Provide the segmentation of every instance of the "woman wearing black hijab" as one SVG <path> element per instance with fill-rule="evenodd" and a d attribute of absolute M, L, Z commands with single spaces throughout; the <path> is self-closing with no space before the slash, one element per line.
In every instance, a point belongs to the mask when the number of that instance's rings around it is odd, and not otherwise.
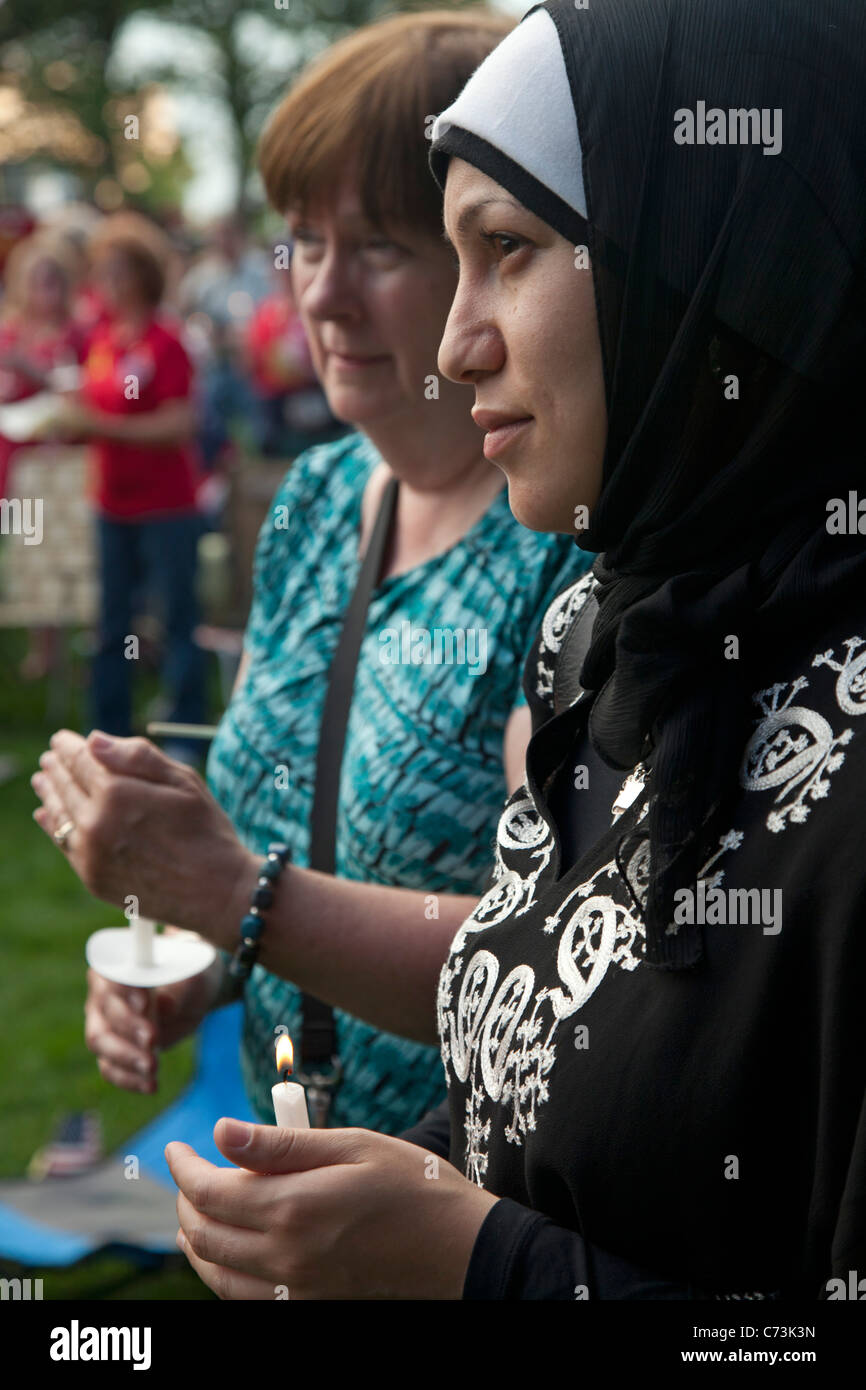
<path fill-rule="evenodd" d="M 221 1176 L 211 1210 L 179 1205 L 184 1229 L 207 1236 L 189 1258 L 213 1287 L 251 1298 L 257 1285 L 225 1282 L 226 1267 L 267 1282 L 283 1272 L 294 1297 L 620 1298 L 858 1298 L 866 1263 L 866 880 L 860 810 L 866 767 L 866 564 L 857 493 L 863 474 L 856 381 L 865 347 L 866 12 L 852 0 L 591 0 L 587 8 L 552 0 L 529 11 L 434 124 L 431 156 L 462 273 L 439 358 L 448 377 L 474 385 L 486 452 L 506 472 L 513 513 L 535 529 L 570 531 L 602 558 L 549 609 L 524 676 L 534 718 L 525 783 L 504 808 L 491 888 L 456 936 L 438 984 L 439 1031 L 450 1090 L 450 1161 L 421 1176 L 410 1143 L 349 1130 L 274 1138 L 259 1129 L 244 1152 L 220 1139 L 228 1158 L 278 1177 L 253 1225 L 287 1233 L 276 1254 L 237 1241 L 242 1184 Z M 187 1195 L 204 1175 L 182 1154 L 172 1168 Z M 434 1148 L 432 1122 L 405 1137 Z"/>
<path fill-rule="evenodd" d="M 601 485 L 580 545 L 602 552 L 593 572 L 549 616 L 536 651 L 534 737 L 527 756 L 528 788 L 516 794 L 500 826 L 498 882 L 456 940 L 440 988 L 440 1028 L 451 1085 L 451 1159 L 492 1192 L 507 1193 L 602 1246 L 709 1291 L 832 1295 L 826 1281 L 866 1266 L 863 1200 L 866 1154 L 862 829 L 858 816 L 866 754 L 866 552 L 861 534 L 839 534 L 832 521 L 864 476 L 856 392 L 864 338 L 864 18 L 853 4 L 596 0 L 585 10 L 554 2 L 531 11 L 433 128 L 432 167 L 447 186 L 445 224 L 453 230 L 481 196 L 509 195 L 575 246 L 575 275 L 585 247 L 592 266 L 608 420 Z M 444 371 L 476 386 L 476 414 L 530 415 L 506 368 L 489 356 L 490 335 L 509 322 L 542 256 L 507 209 L 489 205 L 462 236 L 452 231 L 464 274 L 439 356 Z M 514 513 L 529 525 L 544 452 L 532 417 L 500 449 Z M 605 776 L 638 768 L 623 797 L 631 802 L 596 841 L 581 833 L 587 807 L 602 811 Z M 503 1202 L 490 1213 L 473 1261 L 479 1289 L 496 1276 L 481 1247 L 498 1225 L 500 1250 L 531 1224 Z M 593 492 L 585 451 L 546 469 L 571 468 L 557 530 Z M 501 296 L 489 288 L 478 244 L 499 235 Z M 575 118 L 578 157 L 561 158 Z M 533 94 L 544 124 L 529 130 Z M 534 44 L 555 69 L 528 61 Z"/>

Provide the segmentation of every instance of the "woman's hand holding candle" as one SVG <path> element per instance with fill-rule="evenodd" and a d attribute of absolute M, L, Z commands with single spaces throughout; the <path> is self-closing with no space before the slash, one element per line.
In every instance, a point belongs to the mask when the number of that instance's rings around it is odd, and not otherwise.
<path fill-rule="evenodd" d="M 213 1131 L 218 1148 L 238 1168 L 216 1168 L 183 1143 L 168 1144 L 165 1155 L 178 1188 L 179 1244 L 204 1282 L 222 1299 L 275 1299 L 284 1286 L 292 1299 L 460 1299 L 477 1232 L 497 1198 L 466 1180 L 454 1167 L 406 1141 L 360 1129 L 286 1129 L 221 1119 Z"/>
<path fill-rule="evenodd" d="M 158 1053 L 193 1033 L 217 998 L 222 974 L 222 963 L 218 958 L 207 970 L 180 982 L 150 990 L 132 988 L 111 982 L 89 969 L 87 977 L 88 991 L 85 1007 L 85 1043 L 97 1058 L 101 1074 L 110 1083 L 129 1090 L 152 1093 L 157 1089 Z"/>
<path fill-rule="evenodd" d="M 217 946 L 233 944 L 258 871 L 258 859 L 242 846 L 231 823 L 193 770 L 173 761 L 144 738 L 105 740 L 96 733 L 86 739 L 66 729 L 52 736 L 50 748 L 40 759 L 40 771 L 30 780 L 43 804 L 33 816 L 48 836 L 68 821 L 73 824 L 63 849 L 80 879 L 93 894 L 124 909 L 130 896 L 136 897 L 140 916 L 194 930 Z"/>

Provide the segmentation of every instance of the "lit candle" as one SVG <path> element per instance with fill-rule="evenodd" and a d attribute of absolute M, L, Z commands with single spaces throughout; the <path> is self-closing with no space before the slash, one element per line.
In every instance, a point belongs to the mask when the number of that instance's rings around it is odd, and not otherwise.
<path fill-rule="evenodd" d="M 132 934 L 132 956 L 135 965 L 139 967 L 151 967 L 155 964 L 153 949 L 155 926 L 153 921 L 133 915 L 130 919 L 130 930 Z"/>
<path fill-rule="evenodd" d="M 291 1041 L 287 1034 L 281 1034 L 276 1043 L 276 1064 L 284 1079 L 272 1087 L 272 1096 L 277 1126 L 292 1128 L 309 1128 L 310 1124 L 304 1089 L 301 1085 L 287 1081 L 293 1066 L 293 1050 Z"/>

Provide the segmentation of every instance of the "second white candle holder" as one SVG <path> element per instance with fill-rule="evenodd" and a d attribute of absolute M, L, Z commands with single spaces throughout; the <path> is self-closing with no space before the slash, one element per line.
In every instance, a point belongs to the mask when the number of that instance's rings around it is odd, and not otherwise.
<path fill-rule="evenodd" d="M 86 944 L 86 962 L 99 975 L 113 982 L 129 986 L 151 988 L 180 982 L 204 971 L 216 957 L 215 948 L 194 933 L 185 931 L 167 935 L 156 933 L 154 922 L 134 916 L 127 927 L 102 929 L 91 935 Z"/>

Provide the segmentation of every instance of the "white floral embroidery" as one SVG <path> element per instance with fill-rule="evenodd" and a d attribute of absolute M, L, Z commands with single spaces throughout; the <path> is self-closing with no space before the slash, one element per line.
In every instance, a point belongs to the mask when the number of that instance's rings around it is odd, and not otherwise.
<path fill-rule="evenodd" d="M 481 898 L 472 913 L 459 928 L 450 948 L 453 955 L 462 950 L 467 936 L 496 925 L 513 915 L 524 915 L 534 903 L 536 882 L 551 860 L 554 848 L 553 834 L 524 786 L 517 794 L 518 799 L 508 802 L 498 824 L 492 886 Z M 528 851 L 533 866 L 522 876 L 506 868 L 502 855 L 502 849 Z"/>
<path fill-rule="evenodd" d="M 549 1097 L 548 1079 L 556 1058 L 556 1032 L 561 1023 L 578 1012 L 598 988 L 612 965 L 631 973 L 643 963 L 645 940 L 643 917 L 650 869 L 648 841 L 642 839 L 623 870 L 636 902 L 625 906 L 612 895 L 623 879 L 615 857 L 578 885 L 543 919 L 542 932 L 557 937 L 556 985 L 536 988 L 535 972 L 526 962 L 516 966 L 500 981 L 500 960 L 483 946 L 466 960 L 464 949 L 472 935 L 528 912 L 535 902 L 538 882 L 552 860 L 553 833 L 524 786 L 504 809 L 498 832 L 493 885 L 458 932 L 440 975 L 437 1006 L 445 1076 L 468 1084 L 465 1113 L 465 1173 L 480 1186 L 486 1176 L 491 1128 L 502 1113 L 506 1141 L 519 1145 L 536 1126 L 538 1109 Z M 793 701 L 810 683 L 802 675 L 752 696 L 763 714 L 746 747 L 740 769 L 740 784 L 748 791 L 779 790 L 765 824 L 774 833 L 808 818 L 812 803 L 829 795 L 829 778 L 846 760 L 842 749 L 854 735 L 849 727 L 836 734 L 828 720 L 815 710 Z M 851 716 L 866 712 L 866 638 L 852 637 L 843 642 L 847 655 L 837 662 L 832 649 L 813 657 L 812 667 L 828 666 L 837 672 L 835 694 L 840 710 Z M 548 689 L 546 653 L 555 654 L 594 581 L 588 574 L 548 609 L 539 650 L 539 695 Z M 698 872 L 708 891 L 719 886 L 726 875 L 718 861 L 742 847 L 744 832 L 733 828 L 719 837 L 718 847 Z M 649 811 L 649 776 L 633 824 L 640 825 Z M 762 1297 L 746 1293 L 727 1297 Z"/>
<path fill-rule="evenodd" d="M 842 665 L 833 660 L 833 650 L 814 656 L 812 663 L 812 667 L 829 666 L 839 673 L 835 689 L 836 698 L 841 710 L 849 715 L 859 715 L 866 712 L 866 650 L 862 651 L 859 657 L 853 660 L 854 652 L 866 646 L 866 639 L 855 636 L 844 641 L 842 645 L 847 649 L 847 655 Z"/>
<path fill-rule="evenodd" d="M 469 1083 L 465 1109 L 465 1174 L 481 1186 L 487 1171 L 489 1142 L 494 1114 L 485 1112 L 490 1102 L 501 1105 L 507 1114 L 504 1136 L 509 1143 L 521 1144 L 523 1135 L 536 1129 L 537 1108 L 550 1097 L 547 1079 L 556 1058 L 555 1030 L 589 1000 L 612 965 L 630 972 L 642 964 L 645 936 L 642 917 L 649 877 L 649 846 L 645 839 L 638 844 L 624 870 L 641 911 L 617 901 L 611 893 L 622 877 L 614 858 L 568 893 L 544 923 L 545 933 L 559 932 L 556 966 L 559 985 L 535 990 L 535 971 L 526 962 L 515 967 L 499 982 L 499 960 L 485 947 L 475 952 L 464 967 L 462 948 L 470 934 L 528 909 L 541 868 L 532 863 L 525 879 L 514 870 L 507 870 L 459 931 L 440 976 L 437 1004 L 445 1077 Z M 701 870 L 702 877 L 725 852 L 739 847 L 743 834 L 732 830 L 719 839 L 719 848 Z M 527 825 L 520 853 L 536 860 L 541 837 Z M 507 809 L 526 815 L 523 801 Z M 513 843 L 513 829 L 519 818 L 509 821 L 508 834 Z M 454 1008 L 454 989 L 462 973 L 462 981 Z M 712 883 L 718 883 L 724 874 L 716 872 Z M 512 906 L 523 898 L 522 909 Z"/>
<path fill-rule="evenodd" d="M 536 669 L 536 694 L 552 705 L 555 662 L 549 660 L 559 653 L 562 641 L 589 595 L 599 583 L 590 570 L 573 585 L 557 596 L 545 613 L 538 648 L 538 659 Z"/>
<path fill-rule="evenodd" d="M 841 750 L 853 739 L 853 729 L 845 728 L 837 735 L 826 718 L 802 703 L 792 703 L 799 692 L 809 687 L 809 681 L 801 675 L 791 682 L 779 683 L 752 696 L 764 715 L 747 744 L 740 769 L 740 784 L 745 790 L 764 791 L 779 787 L 774 803 L 779 809 L 768 812 L 765 825 L 772 833 L 781 833 L 789 823 L 802 824 L 810 816 L 811 804 L 829 796 L 831 775 L 843 765 L 846 755 Z M 855 636 L 843 641 L 847 654 L 842 664 L 833 659 L 833 648 L 814 657 L 811 667 L 829 666 L 838 673 L 834 694 L 840 709 L 848 715 L 866 714 L 866 650 L 855 658 L 853 654 L 866 645 L 866 639 Z"/>

